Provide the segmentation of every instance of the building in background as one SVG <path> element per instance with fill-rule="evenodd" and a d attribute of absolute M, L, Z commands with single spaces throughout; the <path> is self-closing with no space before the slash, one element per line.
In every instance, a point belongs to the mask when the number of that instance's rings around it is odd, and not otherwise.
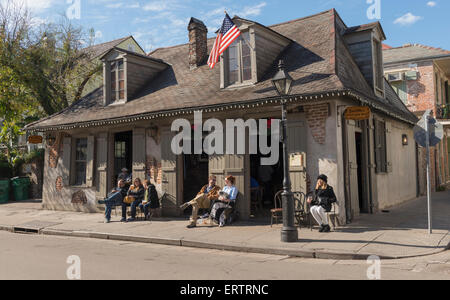
<path fill-rule="evenodd" d="M 387 48 L 383 50 L 385 76 L 408 109 L 420 118 L 427 109 L 433 110 L 433 114 L 444 126 L 444 139 L 440 144 L 432 148 L 431 155 L 432 177 L 431 175 L 433 189 L 446 184 L 450 183 L 450 164 L 449 160 L 450 146 L 450 95 L 449 91 L 450 69 L 450 51 L 417 44 L 409 44 L 396 48 Z M 420 172 L 420 177 L 421 193 L 425 193 L 425 180 L 426 176 L 425 159 L 425 151 L 421 148 L 419 151 L 421 159 Z"/>

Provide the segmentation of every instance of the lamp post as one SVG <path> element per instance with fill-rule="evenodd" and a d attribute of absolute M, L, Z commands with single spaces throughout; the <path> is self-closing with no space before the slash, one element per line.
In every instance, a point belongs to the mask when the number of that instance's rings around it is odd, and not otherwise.
<path fill-rule="evenodd" d="M 281 241 L 286 243 L 295 242 L 298 240 L 298 232 L 294 222 L 294 201 L 291 189 L 291 184 L 289 170 L 289 163 L 287 143 L 287 101 L 283 98 L 290 94 L 293 80 L 290 76 L 284 69 L 284 64 L 282 60 L 279 61 L 279 70 L 272 80 L 272 82 L 277 92 L 281 98 L 282 108 L 282 135 L 284 167 L 283 169 L 284 173 L 282 201 L 283 227 L 281 231 Z"/>

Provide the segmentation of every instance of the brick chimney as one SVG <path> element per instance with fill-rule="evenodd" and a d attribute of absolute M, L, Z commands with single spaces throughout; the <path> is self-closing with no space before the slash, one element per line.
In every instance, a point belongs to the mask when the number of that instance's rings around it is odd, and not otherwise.
<path fill-rule="evenodd" d="M 207 50 L 207 34 L 208 30 L 203 22 L 195 18 L 191 18 L 188 26 L 189 36 L 189 65 L 191 70 L 196 68 L 206 63 L 208 55 Z"/>

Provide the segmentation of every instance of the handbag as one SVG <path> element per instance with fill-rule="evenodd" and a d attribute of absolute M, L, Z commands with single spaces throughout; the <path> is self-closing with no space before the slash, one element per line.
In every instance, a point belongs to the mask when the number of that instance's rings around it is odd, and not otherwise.
<path fill-rule="evenodd" d="M 126 196 L 123 201 L 125 204 L 132 204 L 135 200 L 136 199 L 132 196 Z"/>

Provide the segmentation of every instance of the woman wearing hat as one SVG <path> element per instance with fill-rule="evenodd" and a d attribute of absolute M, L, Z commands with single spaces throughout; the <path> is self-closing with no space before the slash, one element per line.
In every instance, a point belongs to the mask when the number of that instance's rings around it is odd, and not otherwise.
<path fill-rule="evenodd" d="M 328 223 L 328 219 L 326 213 L 331 211 L 333 203 L 337 202 L 335 194 L 332 187 L 327 184 L 328 180 L 327 175 L 320 175 L 318 178 L 315 191 L 312 197 L 309 197 L 307 201 L 311 206 L 310 210 L 312 215 L 317 222 L 320 226 L 319 232 L 330 232 L 330 227 Z"/>

